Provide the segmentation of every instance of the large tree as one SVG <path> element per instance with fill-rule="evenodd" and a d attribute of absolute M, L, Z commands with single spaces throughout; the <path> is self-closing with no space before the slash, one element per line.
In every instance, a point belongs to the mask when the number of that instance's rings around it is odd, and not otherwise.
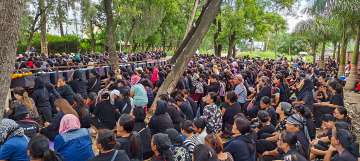
<path fill-rule="evenodd" d="M 40 29 L 41 35 L 40 33 L 41 39 L 41 54 L 45 54 L 43 55 L 48 56 L 48 49 L 47 32 L 47 14 L 45 13 L 46 11 L 46 4 L 45 0 L 39 0 L 39 4 L 40 12 L 43 13 L 40 17 Z"/>
<path fill-rule="evenodd" d="M 174 89 L 178 81 L 186 69 L 187 65 L 191 59 L 193 55 L 199 46 L 205 35 L 208 31 L 211 24 L 214 20 L 218 12 L 218 8 L 220 7 L 221 0 L 208 0 L 203 9 L 202 10 L 201 14 L 196 22 L 196 26 L 191 29 L 182 43 L 175 53 L 179 54 L 178 61 L 177 59 L 175 65 L 172 69 L 159 89 L 156 97 L 154 103 L 158 100 L 159 95 L 163 94 L 167 94 L 171 93 Z"/>
<path fill-rule="evenodd" d="M 4 108 L 7 100 L 6 96 L 8 95 L 8 90 L 10 87 L 11 79 L 10 75 L 12 74 L 14 68 L 16 49 L 16 43 L 18 39 L 19 31 L 20 18 L 22 13 L 23 4 L 23 0 L 0 0 L 0 36 L 1 34 L 0 41 L 0 65 L 1 63 L 0 72 L 0 82 L 1 86 L 0 95 L 0 120 L 2 119 L 3 113 Z"/>
<path fill-rule="evenodd" d="M 103 0 L 106 18 L 106 46 L 105 44 L 108 54 L 109 52 L 110 58 L 110 64 L 112 68 L 112 69 L 116 75 L 120 74 L 118 68 L 119 70 L 119 59 L 118 54 L 116 51 L 116 40 L 115 38 L 116 24 L 114 20 L 113 9 L 113 4 L 112 0 Z"/>

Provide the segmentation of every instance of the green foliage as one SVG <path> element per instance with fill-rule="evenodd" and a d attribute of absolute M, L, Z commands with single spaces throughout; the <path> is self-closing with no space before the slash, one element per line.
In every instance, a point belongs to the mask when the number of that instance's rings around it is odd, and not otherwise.
<path fill-rule="evenodd" d="M 62 36 L 50 35 L 48 33 L 47 37 L 48 41 L 48 45 L 49 53 L 57 53 L 68 52 L 66 53 L 73 52 L 78 52 L 80 48 L 80 39 L 78 36 L 74 35 L 66 35 Z M 32 43 L 32 46 L 38 51 L 40 51 L 40 41 L 41 41 L 39 32 L 38 34 L 37 32 L 34 36 Z M 18 45 L 18 53 L 22 53 L 25 52 L 26 48 L 26 42 L 19 42 Z"/>
<path fill-rule="evenodd" d="M 301 52 L 307 51 L 308 46 L 306 42 L 302 39 L 296 36 L 287 34 L 288 33 L 283 33 L 280 37 L 280 39 L 282 40 L 278 41 L 277 51 L 281 53 L 282 54 L 291 55 L 295 55 Z"/>

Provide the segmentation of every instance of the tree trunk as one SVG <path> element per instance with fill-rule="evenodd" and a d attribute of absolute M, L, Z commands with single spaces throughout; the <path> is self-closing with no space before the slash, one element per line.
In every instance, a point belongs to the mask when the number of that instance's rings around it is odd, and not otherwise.
<path fill-rule="evenodd" d="M 233 45 L 232 52 L 232 57 L 235 58 L 236 58 L 236 45 Z"/>
<path fill-rule="evenodd" d="M 337 42 L 333 42 L 333 54 L 332 59 L 334 59 L 335 61 L 336 57 L 336 52 L 337 46 Z"/>
<path fill-rule="evenodd" d="M 312 50 L 313 62 L 315 65 L 316 61 L 316 55 L 317 43 L 314 42 L 312 45 Z"/>
<path fill-rule="evenodd" d="M 219 41 L 218 39 L 220 34 L 222 30 L 222 28 L 221 19 L 216 19 L 214 23 L 217 27 L 217 29 L 215 33 L 214 34 L 214 52 L 215 56 L 221 57 L 222 45 Z"/>
<path fill-rule="evenodd" d="M 338 43 L 337 48 L 336 62 L 339 63 L 340 61 L 340 55 L 341 47 L 341 43 Z"/>
<path fill-rule="evenodd" d="M 47 15 L 48 14 L 44 13 L 46 9 L 45 6 L 45 0 L 39 0 L 39 3 L 40 9 L 43 14 L 41 14 L 40 23 L 40 27 L 41 35 L 40 33 L 41 41 L 41 54 L 44 54 L 47 58 L 48 54 L 48 48 L 47 35 Z"/>
<path fill-rule="evenodd" d="M 131 52 L 134 53 L 136 50 L 139 44 L 134 42 L 133 43 L 133 44 Z"/>
<path fill-rule="evenodd" d="M 196 13 L 196 10 L 198 6 L 199 2 L 199 0 L 195 0 L 194 6 L 192 12 L 192 14 L 189 20 L 186 31 L 184 36 L 183 41 L 178 41 L 182 43 L 180 44 L 183 44 L 183 42 L 186 37 L 192 28 L 195 28 L 193 27 L 192 27 L 193 21 L 195 17 Z M 170 60 L 170 63 L 175 63 L 177 60 L 179 56 L 178 54 L 182 53 L 180 52 L 175 52 L 175 53 Z M 219 10 L 220 8 L 220 6 L 218 6 L 217 10 Z M 217 12 L 219 11 L 215 11 Z M 190 21 L 191 19 L 191 23 Z"/>
<path fill-rule="evenodd" d="M 228 38 L 229 39 L 229 43 L 228 46 L 229 44 L 228 49 L 228 58 L 232 57 L 233 55 L 233 51 L 235 44 L 235 32 L 231 32 L 231 33 Z"/>
<path fill-rule="evenodd" d="M 63 10 L 62 0 L 58 0 L 57 9 L 57 22 L 59 29 L 61 37 L 62 36 L 64 36 L 64 31 L 63 22 L 64 14 L 65 14 Z"/>
<path fill-rule="evenodd" d="M 113 19 L 112 4 L 112 0 L 103 0 L 105 10 L 106 20 L 106 44 L 107 50 L 109 54 L 110 58 L 110 65 L 112 68 L 112 69 L 115 74 L 116 75 L 120 74 L 118 68 L 119 70 L 119 58 L 117 53 L 116 52 L 115 34 L 116 26 Z"/>
<path fill-rule="evenodd" d="M 11 75 L 14 69 L 14 65 L 16 57 L 16 50 L 17 46 L 16 44 L 18 40 L 20 20 L 22 12 L 23 4 L 23 0 L 1 0 L 0 3 L 0 36 L 0 65 L 1 63 L 0 72 L 0 82 L 1 86 L 0 95 L 0 121 L 3 116 L 3 112 L 4 108 L 8 101 L 7 98 L 11 82 Z"/>
<path fill-rule="evenodd" d="M 325 67 L 325 54 L 326 42 L 323 42 L 322 45 L 321 53 L 320 60 L 320 65 L 319 65 L 321 69 L 324 69 Z"/>
<path fill-rule="evenodd" d="M 167 94 L 171 93 L 174 89 L 178 81 L 185 71 L 187 66 L 193 55 L 197 49 L 200 45 L 204 37 L 208 31 L 211 23 L 213 22 L 219 10 L 218 9 L 220 6 L 221 0 L 208 0 L 201 13 L 201 14 L 196 22 L 196 26 L 191 29 L 186 37 L 176 52 L 179 54 L 179 57 L 171 71 L 168 75 L 158 91 L 155 99 L 153 105 L 155 105 L 158 99 L 160 94 Z"/>
<path fill-rule="evenodd" d="M 356 41 L 355 43 L 354 52 L 352 53 L 351 68 L 350 74 L 348 78 L 347 79 L 346 84 L 344 88 L 346 90 L 352 90 L 355 86 L 358 79 L 358 64 L 359 52 L 360 34 L 360 25 L 358 25 Z"/>
<path fill-rule="evenodd" d="M 184 36 L 183 40 L 184 39 L 185 39 L 192 26 L 196 13 L 200 0 L 195 0 L 191 15 L 190 15 L 187 26 Z"/>
<path fill-rule="evenodd" d="M 129 42 L 131 38 L 135 25 L 135 19 L 133 19 L 132 22 L 129 32 L 126 37 L 125 42 L 125 47 L 128 47 L 129 46 Z"/>
<path fill-rule="evenodd" d="M 26 51 L 30 51 L 32 44 L 32 42 L 35 32 L 33 32 L 33 30 L 28 34 L 30 34 L 27 41 L 27 46 Z"/>
<path fill-rule="evenodd" d="M 348 38 L 345 33 L 343 33 L 342 40 L 340 55 L 339 67 L 338 76 L 338 77 L 346 75 L 345 74 L 345 66 L 346 54 L 348 42 Z"/>
<path fill-rule="evenodd" d="M 91 40 L 90 39 L 91 43 L 91 51 L 94 53 L 96 50 L 96 42 L 94 30 L 93 22 L 91 19 L 89 26 L 90 30 L 90 34 Z"/>

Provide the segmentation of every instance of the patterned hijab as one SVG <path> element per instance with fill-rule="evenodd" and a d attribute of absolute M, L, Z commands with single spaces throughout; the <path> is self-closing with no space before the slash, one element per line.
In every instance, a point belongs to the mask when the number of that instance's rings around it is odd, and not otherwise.
<path fill-rule="evenodd" d="M 5 142 L 6 140 L 12 137 L 17 136 L 24 136 L 24 132 L 23 128 L 19 127 L 19 126 L 14 120 L 8 119 L 2 119 L 0 122 L 0 144 L 6 143 Z"/>
<path fill-rule="evenodd" d="M 75 115 L 71 114 L 68 114 L 64 115 L 60 122 L 59 133 L 62 134 L 63 134 L 71 130 L 80 129 L 81 125 L 79 120 Z"/>

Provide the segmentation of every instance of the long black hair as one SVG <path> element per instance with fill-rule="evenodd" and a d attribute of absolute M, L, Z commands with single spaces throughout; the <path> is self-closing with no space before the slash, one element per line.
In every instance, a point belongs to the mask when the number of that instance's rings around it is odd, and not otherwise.
<path fill-rule="evenodd" d="M 172 151 L 171 152 L 170 148 L 172 145 L 170 140 L 167 134 L 161 133 L 160 133 L 153 135 L 153 136 L 152 140 L 154 145 L 155 145 L 157 150 L 160 154 L 160 160 L 170 161 L 174 161 L 174 159 Z"/>
<path fill-rule="evenodd" d="M 156 102 L 158 103 L 157 104 L 156 109 L 154 114 L 157 115 L 165 114 L 167 110 L 167 106 L 168 106 L 167 102 L 160 100 Z"/>
<path fill-rule="evenodd" d="M 41 159 L 44 161 L 61 161 L 61 158 L 53 151 L 49 148 L 49 139 L 42 135 L 36 135 L 30 140 L 28 144 L 28 148 L 30 155 L 31 158 L 36 159 Z"/>
<path fill-rule="evenodd" d="M 135 126 L 135 121 L 133 117 L 128 114 L 122 114 L 118 121 L 118 124 L 123 127 L 124 130 L 129 134 L 130 134 L 129 136 L 130 148 L 130 152 L 133 154 L 128 154 L 130 158 L 132 158 L 142 150 L 141 147 L 141 142 L 140 138 L 136 137 L 139 135 L 135 132 L 133 132 L 134 124 Z"/>
<path fill-rule="evenodd" d="M 342 146 L 344 148 L 353 155 L 357 158 L 359 156 L 358 149 L 357 147 L 356 149 L 356 142 L 351 133 L 348 131 L 344 129 L 338 129 L 336 130 L 336 134 L 335 136 L 336 140 L 339 140 L 339 142 Z"/>
<path fill-rule="evenodd" d="M 194 149 L 193 158 L 194 161 L 217 161 L 218 159 L 217 160 L 217 155 L 216 153 L 212 148 L 207 145 L 203 144 L 198 144 L 200 145 L 196 145 Z"/>

